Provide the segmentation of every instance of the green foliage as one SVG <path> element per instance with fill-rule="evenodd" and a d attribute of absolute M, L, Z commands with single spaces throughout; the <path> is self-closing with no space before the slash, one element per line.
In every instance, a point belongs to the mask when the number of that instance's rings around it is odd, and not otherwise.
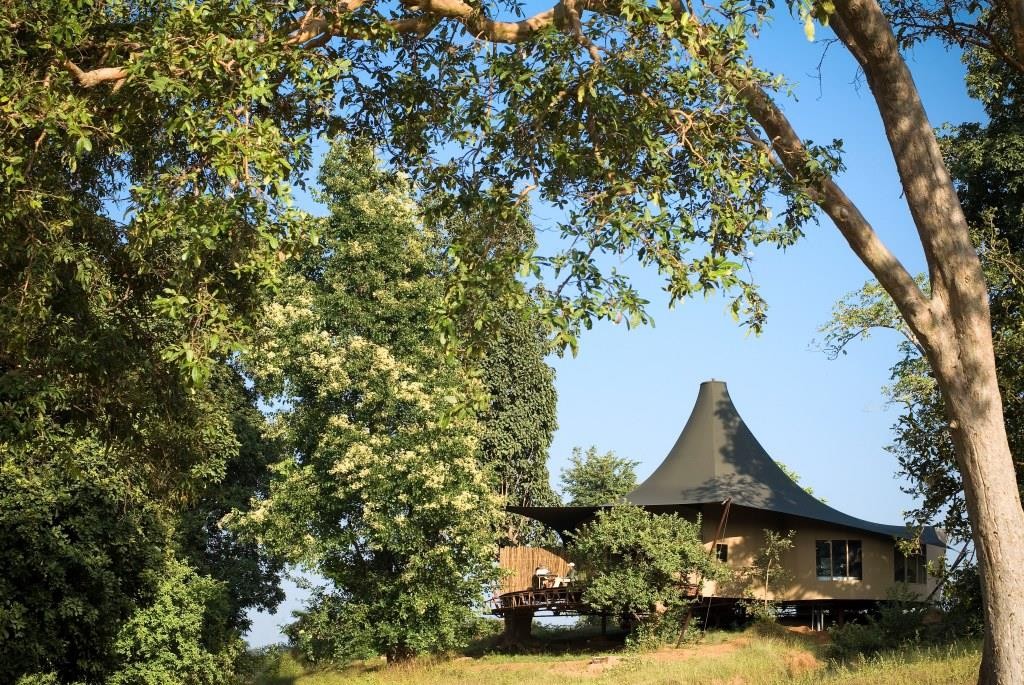
<path fill-rule="evenodd" d="M 838 660 L 858 659 L 885 651 L 916 646 L 955 644 L 959 640 L 982 636 L 984 624 L 981 589 L 977 566 L 972 563 L 957 568 L 947 580 L 937 603 L 923 603 L 921 597 L 907 586 L 897 586 L 891 590 L 887 601 L 880 606 L 877 615 L 868 615 L 863 623 L 850 623 L 830 630 L 829 657 Z"/>
<path fill-rule="evenodd" d="M 11 682 L 22 676 L 50 673 L 61 682 L 180 682 L 184 674 L 197 673 L 192 682 L 227 682 L 242 626 L 239 616 L 253 601 L 246 596 L 230 596 L 227 582 L 244 583 L 266 590 L 267 579 L 258 574 L 243 579 L 238 571 L 221 573 L 227 583 L 199 574 L 185 562 L 165 557 L 176 531 L 166 508 L 150 499 L 144 489 L 110 457 L 101 440 L 70 437 L 53 431 L 46 443 L 8 453 L 0 468 L 0 543 L 6 551 L 0 560 L 0 650 L 6 655 L 0 664 L 0 679 Z M 212 550 L 227 563 L 237 556 L 229 549 Z"/>
<path fill-rule="evenodd" d="M 896 587 L 890 594 L 888 600 L 880 605 L 877 615 L 867 616 L 864 623 L 848 623 L 841 627 L 830 629 L 829 634 L 831 640 L 828 651 L 829 658 L 839 660 L 845 660 L 872 655 L 884 650 L 889 650 L 942 641 L 943 635 L 937 624 L 927 625 L 922 621 L 930 606 L 921 602 L 919 597 L 905 588 Z"/>
<path fill-rule="evenodd" d="M 648 615 L 633 628 L 626 637 L 625 644 L 627 649 L 638 652 L 645 652 L 652 651 L 669 644 L 674 644 L 680 641 L 683 624 L 688 607 L 679 606 Z M 696 636 L 688 631 L 690 635 L 681 637 L 692 639 Z"/>
<path fill-rule="evenodd" d="M 786 247 L 798 239 L 813 210 L 793 179 L 777 169 L 731 84 L 740 81 L 776 90 L 782 81 L 756 68 L 746 54 L 748 36 L 757 32 L 768 6 L 728 2 L 702 8 L 681 20 L 667 0 L 650 3 L 628 2 L 617 7 L 618 14 L 581 13 L 582 30 L 597 41 L 602 59 L 597 62 L 569 31 L 541 30 L 515 45 L 494 44 L 482 50 L 474 28 L 464 31 L 458 22 L 441 20 L 417 40 L 391 36 L 378 22 L 399 4 L 386 2 L 352 16 L 361 31 L 389 37 L 377 43 L 386 50 L 369 50 L 363 41 L 337 41 L 331 46 L 364 77 L 344 85 L 343 110 L 347 129 L 380 143 L 398 166 L 411 170 L 430 198 L 430 216 L 464 214 L 487 216 L 489 225 L 507 226 L 529 199 L 560 210 L 554 229 L 563 239 L 552 251 L 534 255 L 525 268 L 540 281 L 538 296 L 559 348 L 575 350 L 579 332 L 601 318 L 636 326 L 650 320 L 644 299 L 618 264 L 624 261 L 658 270 L 673 303 L 696 294 L 729 293 L 731 313 L 757 329 L 764 321 L 765 307 L 745 268 L 751 249 L 764 243 Z M 472 260 L 449 293 L 454 317 L 485 309 L 487 296 L 470 284 L 488 282 L 493 271 L 506 272 L 508 264 Z M 837 144 L 812 147 L 806 175 L 812 179 L 838 167 Z M 499 3 L 480 8 L 480 19 L 515 10 L 511 4 Z M 473 242 L 473 235 L 453 241 L 461 245 Z"/>
<path fill-rule="evenodd" d="M 777 460 L 773 460 L 778 467 L 782 470 L 784 474 L 788 477 L 795 483 L 799 485 L 801 480 L 799 474 L 782 462 Z M 802 489 L 809 494 L 813 496 L 814 494 L 813 488 L 809 486 L 802 486 Z M 823 498 L 818 498 L 821 502 L 826 502 L 827 500 Z"/>
<path fill-rule="evenodd" d="M 252 608 L 272 610 L 285 597 L 280 585 L 283 561 L 271 556 L 251 540 L 244 540 L 220 523 L 232 511 L 249 509 L 252 498 L 265 496 L 270 478 L 269 466 L 280 458 L 279 446 L 265 437 L 266 419 L 257 407 L 255 393 L 248 388 L 240 375 L 224 366 L 214 368 L 210 389 L 230 415 L 231 431 L 238 445 L 225 461 L 223 478 L 206 483 L 197 496 L 176 512 L 174 523 L 176 549 L 200 574 L 225 584 L 227 589 L 220 605 L 225 620 L 241 634 L 250 627 L 246 612 Z"/>
<path fill-rule="evenodd" d="M 973 637 L 982 635 L 984 613 L 980 577 L 977 564 L 965 564 L 950 572 L 943 587 L 939 604 L 944 614 L 942 624 L 943 629 L 952 639 L 967 636 Z"/>
<path fill-rule="evenodd" d="M 840 661 L 852 660 L 861 656 L 869 656 L 877 653 L 889 647 L 883 634 L 874 621 L 863 623 L 848 623 L 840 628 L 836 628 L 829 631 L 830 642 L 828 653 L 830 658 Z"/>
<path fill-rule="evenodd" d="M 100 680 L 118 661 L 113 645 L 120 626 L 153 591 L 153 574 L 164 565 L 161 550 L 165 529 L 156 510 L 139 487 L 116 468 L 116 461 L 105 459 L 102 441 L 68 436 L 54 430 L 45 442 L 6 452 L 0 466 L 0 584 L 0 680 L 13 683 L 21 675 L 52 672 L 63 682 Z"/>
<path fill-rule="evenodd" d="M 24 288 L 24 297 L 3 302 L 0 313 L 13 346 L 26 349 L 48 334 L 61 344 L 70 339 L 102 349 L 100 340 L 83 337 L 79 331 L 106 313 L 163 321 L 173 334 L 146 347 L 195 383 L 207 377 L 218 355 L 235 349 L 259 294 L 274 281 L 278 262 L 298 245 L 297 216 L 290 207 L 289 177 L 310 163 L 308 131 L 325 121 L 334 87 L 327 80 L 339 75 L 342 63 L 286 49 L 281 7 L 271 11 L 259 2 L 160 2 L 121 0 L 100 5 L 15 1 L 0 8 L 0 19 L 9 29 L 0 41 L 1 95 L 0 250 L 4 265 L 4 288 Z M 89 85 L 86 72 L 106 67 L 123 69 L 119 80 Z M 70 298 L 80 301 L 75 311 L 63 306 Z M 67 317 L 73 311 L 93 314 L 87 318 Z"/>
<path fill-rule="evenodd" d="M 551 487 L 547 465 L 549 447 L 557 422 L 553 369 L 544 361 L 550 350 L 546 324 L 524 285 L 517 278 L 528 263 L 536 237 L 523 207 L 467 210 L 456 203 L 446 202 L 447 214 L 439 210 L 427 212 L 444 252 L 445 266 L 441 312 L 433 321 L 448 349 L 467 359 L 482 382 L 488 401 L 478 417 L 481 425 L 481 458 L 491 477 L 495 491 L 510 505 L 525 506 L 558 504 L 558 497 Z M 503 544 L 550 544 L 550 536 L 541 525 L 517 515 L 505 514 Z M 489 293 L 486 298 L 467 298 L 466 291 Z"/>
<path fill-rule="evenodd" d="M 612 451 L 600 455 L 595 446 L 591 446 L 585 452 L 579 447 L 574 447 L 569 462 L 569 467 L 563 470 L 561 475 L 562 489 L 568 497 L 568 506 L 598 506 L 619 502 L 637 486 L 635 467 L 639 462 L 619 457 Z"/>
<path fill-rule="evenodd" d="M 223 583 L 199 575 L 185 564 L 171 558 L 161 570 L 153 601 L 138 611 L 121 627 L 115 643 L 115 650 L 121 662 L 118 669 L 105 681 L 111 685 L 174 685 L 185 682 L 200 685 L 213 685 L 229 682 L 235 661 L 244 650 L 244 644 L 227 619 L 226 612 L 216 610 L 217 606 L 228 601 Z"/>
<path fill-rule="evenodd" d="M 742 605 L 748 617 L 760 622 L 774 622 L 776 618 L 776 604 L 769 597 L 769 592 L 777 592 L 791 581 L 792 575 L 785 567 L 782 562 L 784 556 L 794 545 L 795 530 L 791 530 L 786 533 L 770 529 L 764 529 L 763 543 L 756 554 L 753 565 L 738 572 L 741 582 L 754 582 L 759 586 L 760 600 L 753 596 L 745 600 Z M 749 586 L 744 592 L 750 593 Z"/>
<path fill-rule="evenodd" d="M 643 615 L 660 610 L 678 608 L 684 604 L 688 584 L 697 582 L 699 578 L 711 579 L 720 576 L 720 566 L 710 558 L 702 543 L 699 519 L 695 524 L 674 514 L 656 515 L 636 506 L 623 504 L 598 512 L 596 518 L 573 534 L 567 550 L 577 564 L 583 587 L 583 600 L 589 605 L 605 613 Z"/>
<path fill-rule="evenodd" d="M 296 614 L 296 620 L 284 628 L 290 644 L 303 660 L 312 664 L 329 663 L 344 664 L 355 660 L 372 658 L 378 655 L 377 647 L 372 638 L 372 633 L 366 629 L 366 623 L 372 623 L 374 618 L 366 614 L 367 607 L 362 604 L 352 604 L 339 595 L 328 592 L 323 588 L 314 588 L 313 593 L 305 608 Z"/>
<path fill-rule="evenodd" d="M 226 361 L 244 341 L 251 315 L 274 284 L 279 263 L 302 243 L 302 227 L 290 203 L 287 178 L 309 164 L 308 128 L 324 118 L 332 90 L 322 79 L 338 69 L 317 56 L 283 55 L 283 38 L 273 34 L 282 17 L 256 2 L 16 2 L 0 6 L 0 216 L 0 453 L 3 462 L 0 531 L 6 553 L 0 582 L 2 681 L 40 668 L 64 681 L 100 681 L 124 660 L 112 646 L 125 621 L 150 605 L 165 558 L 177 557 L 206 579 L 188 584 L 210 611 L 241 631 L 247 606 L 271 606 L 279 599 L 274 566 L 255 546 L 243 545 L 216 526 L 223 512 L 248 500 L 266 471 L 243 432 L 254 436 L 262 422 Z M 124 66 L 123 79 L 90 85 L 86 71 Z M 212 579 L 228 582 L 235 593 L 229 601 L 200 591 Z M 180 640 L 206 637 L 185 631 Z"/>
<path fill-rule="evenodd" d="M 267 496 L 239 525 L 292 562 L 309 567 L 332 582 L 311 609 L 307 623 L 317 626 L 322 617 L 344 614 L 335 646 L 343 641 L 400 659 L 419 653 L 449 649 L 461 643 L 470 608 L 482 598 L 483 584 L 496 578 L 494 555 L 499 501 L 479 464 L 479 427 L 474 402 L 482 391 L 453 357 L 445 354 L 429 322 L 440 300 L 439 257 L 433 236 L 422 229 L 405 180 L 380 170 L 371 150 L 338 142 L 326 159 L 321 173 L 322 199 L 332 212 L 318 227 L 323 241 L 295 263 L 278 296 L 263 313 L 258 347 L 246 361 L 263 396 L 279 407 L 273 430 L 286 449 Z M 326 648 L 336 658 L 350 658 L 353 652 Z"/>
<path fill-rule="evenodd" d="M 554 371 L 545 361 L 548 346 L 536 314 L 529 311 L 525 316 L 510 311 L 499 318 L 497 330 L 489 337 L 479 366 L 488 400 L 486 408 L 480 415 L 482 460 L 492 475 L 496 490 L 511 506 L 541 506 L 558 504 L 558 498 L 550 484 L 547 463 L 549 446 L 557 423 Z M 540 541 L 540 527 L 519 516 L 507 514 L 503 540 L 509 544 L 534 544 Z"/>

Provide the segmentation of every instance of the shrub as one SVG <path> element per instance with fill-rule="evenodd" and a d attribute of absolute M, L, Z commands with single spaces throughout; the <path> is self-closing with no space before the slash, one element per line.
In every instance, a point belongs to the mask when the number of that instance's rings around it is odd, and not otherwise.
<path fill-rule="evenodd" d="M 342 664 L 359 659 L 370 658 L 377 655 L 369 632 L 363 629 L 363 623 L 371 618 L 363 612 L 364 605 L 346 603 L 338 594 L 328 593 L 322 588 L 315 588 L 305 610 L 295 613 L 296 621 L 283 628 L 292 647 L 304 661 L 314 664 L 326 663 Z"/>
<path fill-rule="evenodd" d="M 831 641 L 827 652 L 829 658 L 840 661 L 846 661 L 861 656 L 866 656 L 877 653 L 888 646 L 887 642 L 877 623 L 872 619 L 865 623 L 849 623 L 841 627 L 835 628 L 829 631 Z"/>
<path fill-rule="evenodd" d="M 699 640 L 701 633 L 696 620 L 691 619 L 683 632 L 683 626 L 686 612 L 690 609 L 686 604 L 662 613 L 655 613 L 646 617 L 631 631 L 626 640 L 626 648 L 637 651 L 650 651 L 666 645 L 673 645 L 679 642 L 688 643 L 693 643 Z"/>
<path fill-rule="evenodd" d="M 154 601 L 134 614 L 121 628 L 114 647 L 122 666 L 106 680 L 108 685 L 177 685 L 184 682 L 193 685 L 218 685 L 231 682 L 234 676 L 235 662 L 244 652 L 244 645 L 235 631 L 225 627 L 223 614 L 217 606 L 224 601 L 224 587 L 221 582 L 199 575 L 186 564 L 174 559 L 168 559 Z"/>
<path fill-rule="evenodd" d="M 688 583 L 704 578 L 721 577 L 721 566 L 709 558 L 700 536 L 700 522 L 690 522 L 674 514 L 654 515 L 637 506 L 623 504 L 598 513 L 595 519 L 574 534 L 568 550 L 580 569 L 584 603 L 607 614 L 631 616 L 637 621 L 631 644 L 649 646 L 678 638 L 681 614 L 689 604 L 685 591 Z"/>
<path fill-rule="evenodd" d="M 831 641 L 828 656 L 837 660 L 847 660 L 858 655 L 868 656 L 883 650 L 931 642 L 936 639 L 936 631 L 929 629 L 922 621 L 930 606 L 921 602 L 916 594 L 908 591 L 906 587 L 899 586 L 890 592 L 890 599 L 879 607 L 878 616 L 869 616 L 864 623 L 852 623 L 830 630 Z"/>
<path fill-rule="evenodd" d="M 983 611 L 980 580 L 976 564 L 969 564 L 961 567 L 953 571 L 944 587 L 941 601 L 939 605 L 944 614 L 940 628 L 948 638 L 981 636 L 983 629 Z"/>

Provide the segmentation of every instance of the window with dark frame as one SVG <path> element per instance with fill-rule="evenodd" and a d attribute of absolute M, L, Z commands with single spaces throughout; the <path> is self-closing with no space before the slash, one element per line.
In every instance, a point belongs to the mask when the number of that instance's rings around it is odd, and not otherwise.
<path fill-rule="evenodd" d="M 863 579 L 862 541 L 858 540 L 816 540 L 816 560 L 815 565 L 816 575 L 819 580 Z"/>
<path fill-rule="evenodd" d="M 923 545 L 914 553 L 908 556 L 904 554 L 901 548 L 897 545 L 894 552 L 894 576 L 895 582 L 914 584 L 923 584 L 927 582 L 927 558 L 925 549 Z"/>
<path fill-rule="evenodd" d="M 728 545 L 721 543 L 717 543 L 715 552 L 717 560 L 720 562 L 725 563 L 728 561 Z"/>

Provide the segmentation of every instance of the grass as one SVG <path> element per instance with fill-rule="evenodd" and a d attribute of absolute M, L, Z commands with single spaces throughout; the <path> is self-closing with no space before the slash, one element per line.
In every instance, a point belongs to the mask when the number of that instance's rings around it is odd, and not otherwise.
<path fill-rule="evenodd" d="M 978 644 L 961 643 L 941 648 L 924 648 L 895 651 L 844 665 L 826 664 L 822 659 L 820 645 L 805 637 L 778 632 L 765 635 L 749 631 L 745 633 L 711 633 L 700 644 L 639 654 L 626 652 L 610 644 L 603 648 L 558 654 L 493 655 L 422 660 L 389 668 L 381 661 L 369 661 L 338 669 L 308 669 L 283 652 L 256 681 L 256 685 L 443 685 L 557 685 L 564 684 L 609 685 L 627 682 L 633 685 L 678 685 L 697 683 L 712 685 L 775 685 L 780 683 L 863 685 L 882 683 L 889 685 L 951 685 L 975 683 L 980 659 Z"/>

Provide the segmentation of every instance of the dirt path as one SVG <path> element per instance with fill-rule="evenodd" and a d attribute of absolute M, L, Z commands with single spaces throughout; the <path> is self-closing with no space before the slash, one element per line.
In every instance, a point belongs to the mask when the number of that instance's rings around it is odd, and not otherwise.
<path fill-rule="evenodd" d="M 553 676 L 552 681 L 557 682 L 567 677 L 599 676 L 612 669 L 636 660 L 668 664 L 694 659 L 717 659 L 725 657 L 751 644 L 751 638 L 747 636 L 738 636 L 732 639 L 712 644 L 696 644 L 677 648 L 665 647 L 656 651 L 639 654 L 622 653 L 579 659 L 569 659 L 544 663 L 539 661 L 516 661 L 500 663 L 482 663 L 466 664 L 467 668 L 482 675 L 490 672 L 545 671 Z M 821 668 L 821 663 L 813 654 L 798 648 L 784 648 L 784 659 L 790 678 Z M 801 631 L 794 631 L 796 636 L 809 642 L 818 642 L 816 634 L 806 634 Z"/>
<path fill-rule="evenodd" d="M 678 662 L 696 657 L 707 658 L 718 658 L 731 653 L 749 644 L 749 638 L 741 637 L 730 641 L 708 645 L 690 645 L 679 648 L 665 648 L 639 655 L 611 655 L 582 659 L 568 660 L 550 664 L 549 671 L 553 674 L 575 676 L 584 675 L 597 676 L 626 662 L 635 659 L 665 663 Z M 505 670 L 518 664 L 493 665 Z M 537 664 L 530 664 L 530 668 L 535 668 Z"/>

